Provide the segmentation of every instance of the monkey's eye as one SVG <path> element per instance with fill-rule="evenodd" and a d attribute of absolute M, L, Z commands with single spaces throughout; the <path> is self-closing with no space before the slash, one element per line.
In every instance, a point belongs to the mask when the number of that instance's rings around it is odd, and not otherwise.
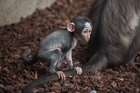
<path fill-rule="evenodd" d="M 91 30 L 88 32 L 91 33 Z"/>
<path fill-rule="evenodd" d="M 84 33 L 87 33 L 87 31 L 84 31 Z"/>

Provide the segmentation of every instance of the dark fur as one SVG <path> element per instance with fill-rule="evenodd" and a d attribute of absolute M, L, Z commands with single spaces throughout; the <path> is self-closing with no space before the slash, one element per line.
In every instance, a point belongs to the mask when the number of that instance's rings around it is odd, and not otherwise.
<path fill-rule="evenodd" d="M 83 72 L 99 70 L 102 70 L 110 66 L 118 66 L 122 64 L 128 63 L 129 62 L 134 60 L 132 60 L 135 56 L 135 55 L 140 48 L 140 24 L 139 20 L 140 16 L 140 0 L 121 0 L 123 1 L 115 0 L 96 0 L 94 4 L 92 6 L 89 16 L 93 24 L 93 30 L 89 44 L 89 48 L 91 56 L 90 60 L 84 65 L 82 67 Z M 51 80 L 57 80 L 58 78 L 56 74 L 52 74 L 50 75 L 45 75 L 35 80 L 25 87 L 24 92 L 27 93 L 31 93 L 31 92 L 34 87 Z M 137 24 L 134 30 L 132 25 L 132 27 L 131 28 L 132 21 L 134 15 L 138 15 L 138 26 Z M 68 76 L 76 74 L 76 70 L 67 70 L 63 72 Z"/>
<path fill-rule="evenodd" d="M 39 48 L 33 57 L 32 60 L 29 60 L 27 57 L 31 51 L 30 49 L 29 49 L 22 54 L 22 58 L 24 61 L 25 62 L 29 65 L 31 65 L 35 63 L 39 60 L 43 62 L 43 63 L 48 62 L 46 63 L 50 63 L 50 65 L 49 72 L 51 73 L 55 72 L 55 69 L 57 65 L 58 64 L 54 65 L 55 61 L 59 62 L 58 63 L 62 61 L 61 58 L 62 60 L 62 58 L 71 48 L 73 40 L 73 38 L 72 38 L 74 34 L 69 32 L 65 29 L 59 29 L 61 30 L 57 30 L 53 32 L 44 38 L 42 42 L 40 44 Z M 53 50 L 49 50 L 51 49 L 55 49 L 55 50 L 51 51 Z M 56 49 L 54 48 L 58 48 L 60 49 Z"/>
<path fill-rule="evenodd" d="M 130 61 L 135 54 L 136 54 L 139 49 L 140 45 L 140 22 L 138 22 L 138 24 L 134 31 L 134 29 L 130 29 L 131 20 L 133 19 L 134 14 L 135 14 L 140 17 L 140 8 L 140 1 L 138 0 L 125 0 L 121 1 L 115 0 L 104 0 L 105 3 L 106 1 L 106 5 L 104 5 L 104 11 L 100 12 L 101 11 L 100 8 L 102 8 L 102 0 L 98 0 L 91 6 L 96 6 L 91 8 L 91 13 L 90 11 L 89 17 L 93 23 L 93 32 L 91 35 L 91 40 L 90 38 L 89 46 L 91 57 L 90 61 L 87 63 L 91 63 L 92 65 L 91 69 L 92 71 L 97 70 L 101 70 L 110 66 L 118 66 L 122 64 L 124 64 Z M 98 3 L 99 5 L 95 4 Z M 98 8 L 98 12 L 97 10 Z"/>

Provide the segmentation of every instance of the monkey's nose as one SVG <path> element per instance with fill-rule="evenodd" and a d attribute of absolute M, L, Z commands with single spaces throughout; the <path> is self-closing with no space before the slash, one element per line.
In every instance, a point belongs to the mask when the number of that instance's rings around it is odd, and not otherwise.
<path fill-rule="evenodd" d="M 87 37 L 86 40 L 88 42 L 90 38 L 91 37 Z"/>
<path fill-rule="evenodd" d="M 90 40 L 87 38 L 86 41 L 87 42 Z"/>

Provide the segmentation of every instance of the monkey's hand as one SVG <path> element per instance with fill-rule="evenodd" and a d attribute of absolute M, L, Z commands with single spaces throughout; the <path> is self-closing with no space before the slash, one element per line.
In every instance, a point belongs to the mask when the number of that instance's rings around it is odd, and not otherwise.
<path fill-rule="evenodd" d="M 66 80 L 66 76 L 62 71 L 58 71 L 56 72 L 60 80 L 61 77 L 62 80 Z"/>
<path fill-rule="evenodd" d="M 74 67 L 74 68 L 77 72 L 78 75 L 81 75 L 82 73 L 82 68 L 80 67 Z"/>

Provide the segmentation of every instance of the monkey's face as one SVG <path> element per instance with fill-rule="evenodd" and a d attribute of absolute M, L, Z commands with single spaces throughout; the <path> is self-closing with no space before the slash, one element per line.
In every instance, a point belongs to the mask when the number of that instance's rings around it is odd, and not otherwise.
<path fill-rule="evenodd" d="M 90 35 L 92 31 L 92 27 L 90 23 L 88 22 L 86 22 L 83 27 L 83 28 L 79 30 L 79 32 L 81 33 L 77 34 L 80 41 L 84 42 L 88 42 L 90 38 Z M 80 30 L 81 30 L 82 31 L 80 31 Z M 77 31 L 77 32 L 78 32 L 78 31 Z"/>
<path fill-rule="evenodd" d="M 85 42 L 88 42 L 90 38 L 90 35 L 92 31 L 92 27 L 89 25 L 90 26 L 85 26 L 83 30 L 82 31 L 82 35 Z"/>
<path fill-rule="evenodd" d="M 90 33 L 91 35 L 92 29 L 91 22 L 85 22 L 85 19 L 83 23 L 83 21 L 78 21 L 80 22 L 74 23 L 72 22 L 67 24 L 67 30 L 70 32 L 74 32 L 76 36 L 76 38 L 77 36 L 79 40 L 83 42 L 88 42 L 90 38 Z"/>

